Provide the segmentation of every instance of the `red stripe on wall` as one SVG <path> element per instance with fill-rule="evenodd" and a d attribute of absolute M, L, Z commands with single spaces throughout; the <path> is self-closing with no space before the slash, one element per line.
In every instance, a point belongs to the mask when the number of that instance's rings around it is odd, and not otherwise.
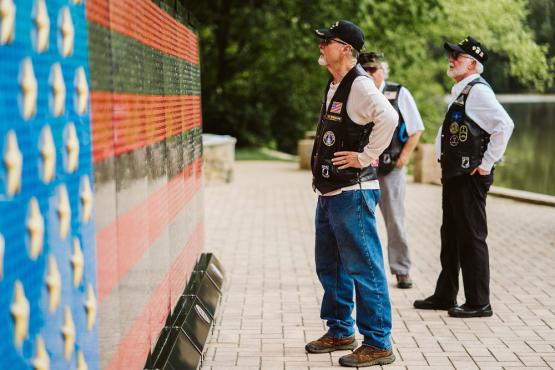
<path fill-rule="evenodd" d="M 194 32 L 162 10 L 150 0 L 119 0 L 115 1 L 101 0 L 90 0 L 86 2 L 87 19 L 115 31 L 125 35 L 153 48 L 195 64 L 199 64 L 198 49 L 198 37 Z"/>
<path fill-rule="evenodd" d="M 201 102 L 199 96 L 150 96 L 131 94 L 93 91 L 91 95 L 92 119 L 93 162 L 96 163 L 106 158 L 134 150 L 160 141 L 191 129 L 201 127 Z"/>
<path fill-rule="evenodd" d="M 147 305 L 142 312 L 135 320 L 130 328 L 123 336 L 115 353 L 106 367 L 105 370 L 134 369 L 142 369 L 152 345 L 156 340 L 171 310 L 167 295 L 168 287 L 171 289 L 172 295 L 180 296 L 193 269 L 198 255 L 202 249 L 204 237 L 203 224 L 201 220 L 197 225 L 194 232 L 172 265 L 169 271 L 151 296 Z M 175 292 L 172 287 L 176 288 Z"/>
<path fill-rule="evenodd" d="M 111 224 L 98 232 L 96 237 L 97 249 L 98 283 L 98 296 L 101 303 L 117 284 L 139 261 L 148 249 L 198 191 L 202 183 L 202 159 L 197 159 L 180 174 L 172 179 L 162 188 L 153 193 L 139 205 L 126 212 Z"/>

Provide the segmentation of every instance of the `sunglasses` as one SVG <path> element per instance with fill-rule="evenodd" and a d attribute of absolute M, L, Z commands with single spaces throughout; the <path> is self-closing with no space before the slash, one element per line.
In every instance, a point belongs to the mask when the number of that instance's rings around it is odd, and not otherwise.
<path fill-rule="evenodd" d="M 474 59 L 472 57 L 460 52 L 456 51 L 449 51 L 448 54 L 448 59 L 456 60 L 460 57 L 468 59 Z"/>
<path fill-rule="evenodd" d="M 325 39 L 320 42 L 320 44 L 326 46 L 333 42 L 335 42 L 344 45 L 351 45 L 341 40 L 337 39 L 333 39 L 329 38 L 330 39 Z"/>
<path fill-rule="evenodd" d="M 375 73 L 378 69 L 377 67 L 363 67 L 363 69 L 367 72 L 371 74 Z"/>

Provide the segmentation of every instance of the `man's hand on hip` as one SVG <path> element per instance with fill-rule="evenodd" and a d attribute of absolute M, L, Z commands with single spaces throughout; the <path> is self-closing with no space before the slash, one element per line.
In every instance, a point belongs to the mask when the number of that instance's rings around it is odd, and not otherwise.
<path fill-rule="evenodd" d="M 338 166 L 338 169 L 356 168 L 360 169 L 363 168 L 358 159 L 358 152 L 346 151 L 341 151 L 333 153 L 335 157 L 332 160 L 333 165 Z"/>
<path fill-rule="evenodd" d="M 395 165 L 396 168 L 400 168 L 399 169 L 404 167 L 408 160 L 409 159 L 401 155 L 398 159 Z"/>
<path fill-rule="evenodd" d="M 477 173 L 482 176 L 484 176 L 489 175 L 491 171 L 488 171 L 483 169 L 479 167 L 476 167 L 470 174 L 471 176 Z"/>

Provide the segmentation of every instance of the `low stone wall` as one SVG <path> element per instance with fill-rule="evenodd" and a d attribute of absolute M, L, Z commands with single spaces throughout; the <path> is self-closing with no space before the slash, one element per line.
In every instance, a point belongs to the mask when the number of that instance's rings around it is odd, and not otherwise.
<path fill-rule="evenodd" d="M 233 170 L 235 158 L 235 145 L 237 140 L 235 138 L 228 135 L 224 135 L 202 134 L 203 144 L 204 175 L 207 184 L 216 183 L 231 182 L 233 178 Z"/>
<path fill-rule="evenodd" d="M 439 164 L 436 159 L 434 145 L 432 144 L 424 144 L 420 143 L 415 150 L 413 154 L 414 174 L 414 182 L 425 183 L 440 183 L 441 179 L 441 169 Z M 310 159 L 312 151 L 315 132 L 313 131 L 308 131 L 305 136 L 305 138 L 298 141 L 298 156 L 300 169 L 310 169 Z"/>
<path fill-rule="evenodd" d="M 440 183 L 441 179 L 441 167 L 437 160 L 435 153 L 434 144 L 427 144 L 419 143 L 413 154 L 414 168 L 414 182 L 423 183 Z"/>
<path fill-rule="evenodd" d="M 316 131 L 307 131 L 305 134 L 305 138 L 298 141 L 298 153 L 299 163 L 300 169 L 310 169 L 310 165 L 313 146 L 314 139 Z"/>

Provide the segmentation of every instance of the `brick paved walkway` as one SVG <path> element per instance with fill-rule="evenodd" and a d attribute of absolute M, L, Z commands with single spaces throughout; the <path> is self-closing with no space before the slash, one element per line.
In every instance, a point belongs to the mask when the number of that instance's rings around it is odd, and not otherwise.
<path fill-rule="evenodd" d="M 206 223 L 206 250 L 215 252 L 227 270 L 227 287 L 213 335 L 208 345 L 202 370 L 245 369 L 309 370 L 339 368 L 338 359 L 345 351 L 329 354 L 307 355 L 304 350 L 305 343 L 320 336 L 326 328 L 318 317 L 322 290 L 315 273 L 313 249 L 314 237 L 313 217 L 316 198 L 310 189 L 310 172 L 297 170 L 296 164 L 277 162 L 238 162 L 233 183 L 205 187 Z M 441 212 L 439 186 L 410 184 L 407 191 L 407 223 L 413 255 L 413 276 L 415 287 L 409 290 L 398 290 L 390 279 L 390 292 L 394 314 L 393 342 L 397 361 L 385 369 L 555 369 L 555 208 L 527 204 L 494 197 L 488 197 L 489 237 L 493 318 L 451 319 L 445 311 L 425 311 L 412 309 L 413 300 L 431 295 L 439 269 L 439 231 Z M 384 225 L 379 215 L 380 234 L 384 236 Z M 458 302 L 465 302 L 461 295 Z"/>

